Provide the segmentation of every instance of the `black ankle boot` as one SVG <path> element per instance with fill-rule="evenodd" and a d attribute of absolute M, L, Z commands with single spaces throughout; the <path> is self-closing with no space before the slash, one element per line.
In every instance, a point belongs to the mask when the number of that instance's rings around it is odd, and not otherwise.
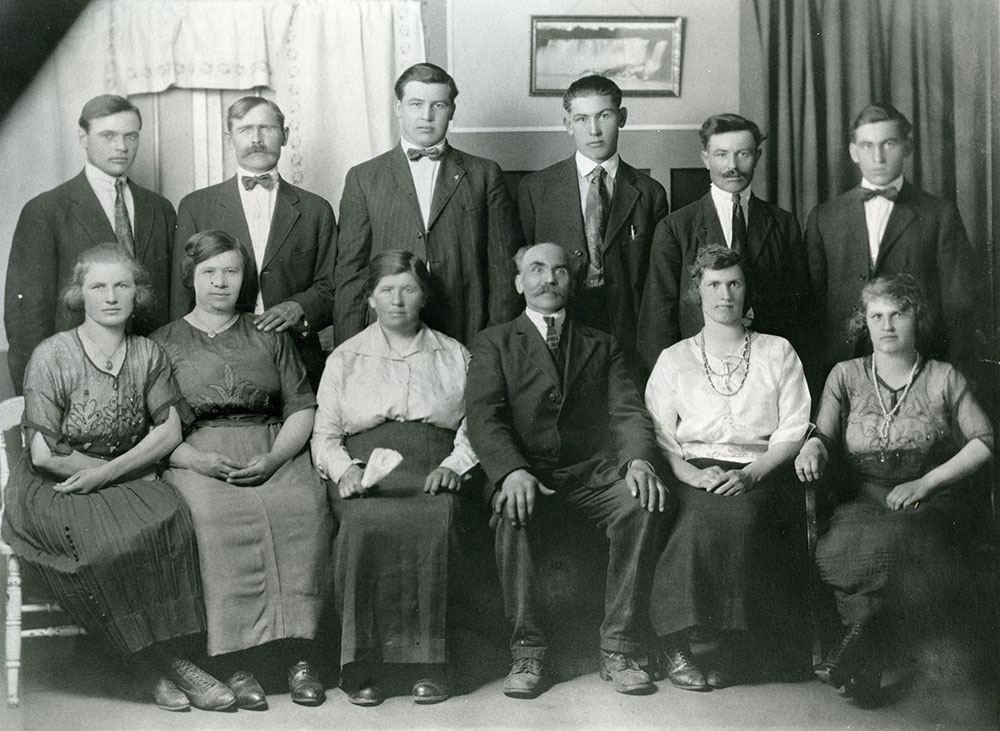
<path fill-rule="evenodd" d="M 821 681 L 836 688 L 841 687 L 863 667 L 865 658 L 868 653 L 867 624 L 857 623 L 849 626 L 839 645 L 832 649 L 821 663 L 815 666 L 814 673 Z"/>

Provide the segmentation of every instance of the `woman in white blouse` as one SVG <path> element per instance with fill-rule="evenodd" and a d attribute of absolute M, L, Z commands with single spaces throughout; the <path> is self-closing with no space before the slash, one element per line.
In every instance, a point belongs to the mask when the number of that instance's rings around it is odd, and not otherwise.
<path fill-rule="evenodd" d="M 328 359 L 318 392 L 318 406 L 311 448 L 316 468 L 331 484 L 331 503 L 340 528 L 335 543 L 335 601 L 341 623 L 342 687 L 355 705 L 374 706 L 384 701 L 385 664 L 409 664 L 416 680 L 411 691 L 416 703 L 435 703 L 447 699 L 445 626 L 450 550 L 453 543 L 457 493 L 465 477 L 478 462 L 466 436 L 464 397 L 469 352 L 457 341 L 422 324 L 419 314 L 429 294 L 429 275 L 424 263 L 408 251 L 385 251 L 372 260 L 367 281 L 368 301 L 379 319 L 333 351 Z M 361 477 L 374 448 L 391 448 L 402 454 L 404 461 L 376 485 L 366 486 Z"/>
<path fill-rule="evenodd" d="M 653 419 L 658 443 L 678 482 L 671 490 L 678 509 L 669 539 L 657 565 L 651 600 L 651 620 L 661 643 L 661 666 L 670 682 L 684 689 L 703 691 L 732 685 L 741 674 L 775 669 L 767 667 L 737 667 L 753 639 L 775 632 L 802 632 L 798 601 L 806 560 L 801 519 L 802 502 L 791 466 L 809 427 L 810 400 L 800 360 L 785 338 L 749 331 L 743 317 L 749 301 L 747 282 L 738 252 L 712 245 L 699 252 L 691 271 L 691 296 L 700 299 L 705 324 L 701 332 L 662 351 L 646 387 L 646 405 Z M 699 638 L 714 640 L 719 648 L 708 672 L 702 672 L 692 657 L 688 638 L 693 629 Z M 771 659 L 770 653 L 757 653 L 753 657 Z"/>

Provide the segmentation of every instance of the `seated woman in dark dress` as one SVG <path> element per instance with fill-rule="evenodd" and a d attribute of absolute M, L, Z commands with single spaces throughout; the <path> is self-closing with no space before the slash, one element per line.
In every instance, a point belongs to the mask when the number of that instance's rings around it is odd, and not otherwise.
<path fill-rule="evenodd" d="M 368 277 L 369 302 L 379 320 L 338 347 L 329 357 L 318 391 L 319 406 L 311 444 L 316 467 L 331 483 L 331 497 L 339 528 L 335 543 L 334 597 L 341 622 L 342 686 L 353 704 L 371 707 L 385 699 L 379 675 L 381 662 L 425 665 L 411 690 L 416 703 L 435 703 L 450 697 L 445 680 L 448 570 L 453 541 L 457 495 L 463 477 L 478 463 L 466 436 L 464 394 L 469 353 L 460 343 L 422 324 L 419 314 L 430 290 L 426 264 L 407 251 L 386 251 L 372 259 Z M 375 486 L 362 485 L 363 470 L 374 448 L 390 448 L 402 453 L 403 462 Z"/>
<path fill-rule="evenodd" d="M 161 675 L 153 689 L 157 705 L 166 710 L 187 710 L 189 703 L 207 710 L 224 710 L 233 706 L 234 696 L 224 685 L 178 655 L 176 640 L 205 631 L 205 616 L 191 516 L 174 487 L 157 479 L 156 464 L 181 442 L 181 411 L 186 411 L 164 352 L 148 339 L 126 334 L 126 325 L 134 310 L 149 304 L 151 293 L 144 270 L 117 244 L 101 244 L 81 254 L 63 297 L 69 309 L 85 312 L 81 326 L 49 337 L 36 348 L 27 367 L 24 384 L 25 409 L 23 427 L 28 448 L 14 467 L 6 493 L 3 536 L 19 557 L 35 566 L 46 579 L 65 611 L 91 634 Z"/>
<path fill-rule="evenodd" d="M 846 686 L 847 695 L 870 701 L 879 689 L 882 669 L 874 643 L 873 623 L 885 612 L 889 592 L 906 568 L 925 567 L 933 556 L 947 555 L 946 540 L 957 526 L 968 526 L 971 508 L 963 482 L 992 458 L 993 434 L 990 420 L 977 403 L 964 377 L 949 364 L 921 357 L 916 344 L 926 328 L 927 303 L 913 278 L 903 274 L 877 278 L 865 286 L 849 330 L 856 336 L 868 331 L 874 354 L 836 364 L 827 379 L 816 420 L 816 430 L 794 462 L 801 481 L 816 481 L 828 471 L 842 489 L 827 530 L 819 539 L 815 557 L 823 580 L 833 588 L 845 632 L 842 640 L 814 670 L 819 679 L 835 687 Z M 842 458 L 837 473 L 825 469 L 831 456 Z"/>
<path fill-rule="evenodd" d="M 293 339 L 287 332 L 264 332 L 253 326 L 253 315 L 238 311 L 238 304 L 251 311 L 257 295 L 256 272 L 251 254 L 235 239 L 222 231 L 204 231 L 188 240 L 182 266 L 184 281 L 195 290 L 195 305 L 192 312 L 151 335 L 169 355 L 180 389 L 195 415 L 194 427 L 173 453 L 164 478 L 174 484 L 191 508 L 199 548 L 208 622 L 208 651 L 241 708 L 263 710 L 268 706 L 264 691 L 248 669 L 278 654 L 286 671 L 292 702 L 316 706 L 325 700 L 324 688 L 309 658 L 328 585 L 332 523 L 323 485 L 311 464 L 307 446 L 313 423 L 315 399 Z M 281 640 L 281 645 L 261 646 Z"/>
<path fill-rule="evenodd" d="M 774 633 L 779 616 L 789 629 L 799 623 L 798 598 L 802 592 L 806 562 L 805 541 L 795 542 L 804 503 L 790 466 L 809 428 L 810 399 L 800 360 L 786 339 L 749 330 L 743 322 L 748 289 L 739 253 L 714 245 L 700 252 L 691 271 L 691 293 L 700 299 L 705 324 L 701 332 L 662 351 L 647 384 L 646 400 L 658 441 L 678 483 L 670 489 L 677 505 L 675 521 L 655 572 L 651 601 L 651 620 L 661 643 L 663 668 L 669 680 L 682 689 L 701 691 L 724 687 L 736 681 L 735 650 L 749 639 L 761 639 Z M 704 674 L 691 657 L 688 634 L 693 629 L 712 634 L 721 647 L 717 666 Z"/>

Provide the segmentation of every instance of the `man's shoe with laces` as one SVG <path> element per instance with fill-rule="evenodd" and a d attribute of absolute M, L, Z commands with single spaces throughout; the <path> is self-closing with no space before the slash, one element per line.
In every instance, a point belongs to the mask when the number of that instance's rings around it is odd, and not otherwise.
<path fill-rule="evenodd" d="M 625 694 L 646 694 L 654 692 L 655 688 L 648 674 L 641 669 L 637 661 L 629 655 L 618 652 L 610 652 L 602 650 L 600 676 L 604 680 L 611 681 L 615 690 Z"/>
<path fill-rule="evenodd" d="M 504 681 L 503 692 L 507 697 L 529 699 L 537 696 L 543 689 L 542 662 L 539 658 L 522 657 L 514 659 L 511 668 Z"/>

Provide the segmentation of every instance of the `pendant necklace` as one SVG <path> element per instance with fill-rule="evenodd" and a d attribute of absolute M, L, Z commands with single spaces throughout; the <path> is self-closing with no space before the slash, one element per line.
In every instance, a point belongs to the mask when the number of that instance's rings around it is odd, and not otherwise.
<path fill-rule="evenodd" d="M 192 315 L 202 327 L 200 328 L 209 338 L 214 339 L 219 333 L 224 331 L 237 321 L 240 313 L 237 312 L 220 326 L 213 329 L 202 319 L 197 310 L 193 310 Z"/>
<path fill-rule="evenodd" d="M 114 349 L 108 354 L 101 348 L 88 336 L 86 338 L 97 352 L 105 358 L 104 369 L 109 372 L 113 371 L 114 367 L 113 359 L 125 342 L 126 337 L 123 335 Z M 83 330 L 78 327 L 77 332 L 83 341 Z"/>
<path fill-rule="evenodd" d="M 740 358 L 735 365 L 731 366 L 723 360 L 724 373 L 718 373 L 711 368 L 707 356 L 705 345 L 705 336 L 703 331 L 700 346 L 704 369 L 710 385 L 714 391 L 727 398 L 733 396 L 742 389 L 746 381 L 749 371 L 751 348 L 750 332 L 746 329 L 744 344 Z M 734 388 L 729 388 L 728 379 L 735 374 L 742 364 L 744 368 L 744 373 L 738 385 Z M 726 386 L 725 390 L 721 389 L 714 384 L 713 377 L 723 379 L 722 383 Z"/>
<path fill-rule="evenodd" d="M 886 461 L 889 442 L 889 436 L 890 426 L 901 407 L 914 381 L 920 359 L 916 358 L 910 372 L 902 394 L 894 406 L 888 411 L 885 406 L 878 383 L 876 361 L 873 353 L 871 363 L 872 382 L 878 405 L 882 415 L 882 421 L 878 429 L 879 449 L 879 461 L 883 463 Z"/>

